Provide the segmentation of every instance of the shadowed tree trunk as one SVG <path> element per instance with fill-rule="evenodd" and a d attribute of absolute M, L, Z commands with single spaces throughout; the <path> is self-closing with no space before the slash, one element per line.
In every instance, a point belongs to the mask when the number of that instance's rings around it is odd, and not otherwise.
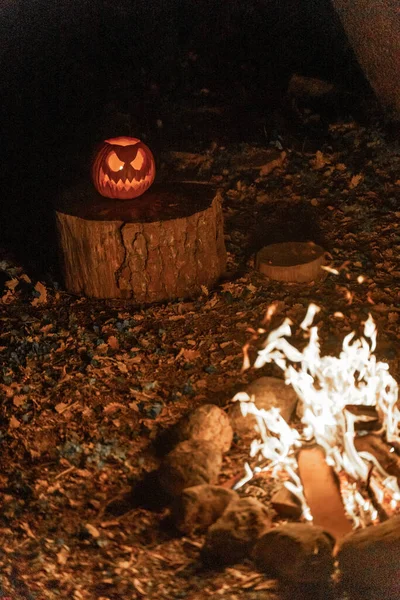
<path fill-rule="evenodd" d="M 338 13 L 353 49 L 364 72 L 382 105 L 387 108 L 394 109 L 400 117 L 400 9 L 399 0 L 331 0 Z"/>

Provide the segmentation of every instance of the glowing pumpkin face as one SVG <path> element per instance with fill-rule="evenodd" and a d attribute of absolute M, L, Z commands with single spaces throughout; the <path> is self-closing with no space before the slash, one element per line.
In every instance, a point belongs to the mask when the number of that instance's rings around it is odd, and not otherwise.
<path fill-rule="evenodd" d="M 116 137 L 103 142 L 95 158 L 92 168 L 92 177 L 94 185 L 99 193 L 106 197 L 126 200 L 137 197 L 144 193 L 154 181 L 155 173 L 155 165 L 154 158 L 149 148 L 137 138 L 125 137 Z"/>

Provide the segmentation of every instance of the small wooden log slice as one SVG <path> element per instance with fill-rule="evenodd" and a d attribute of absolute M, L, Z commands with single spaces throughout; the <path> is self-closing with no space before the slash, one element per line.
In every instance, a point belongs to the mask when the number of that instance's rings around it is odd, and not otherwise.
<path fill-rule="evenodd" d="M 196 184 L 156 184 L 139 198 L 124 201 L 102 198 L 91 185 L 87 184 L 66 191 L 61 198 L 56 210 L 56 217 L 66 289 L 70 292 L 100 298 L 123 298 L 145 303 L 193 296 L 201 292 L 201 286 L 212 287 L 225 269 L 226 255 L 223 233 L 223 220 L 220 196 L 206 185 Z"/>
<path fill-rule="evenodd" d="M 271 279 L 286 282 L 304 283 L 320 279 L 323 275 L 323 271 L 321 267 L 325 262 L 325 251 L 319 246 L 312 242 L 286 242 L 284 243 L 272 244 L 261 249 L 256 256 L 256 269 L 267 276 Z"/>

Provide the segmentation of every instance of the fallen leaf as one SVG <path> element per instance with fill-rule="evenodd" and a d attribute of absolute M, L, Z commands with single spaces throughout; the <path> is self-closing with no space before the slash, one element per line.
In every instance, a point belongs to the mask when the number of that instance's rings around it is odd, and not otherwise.
<path fill-rule="evenodd" d="M 137 364 L 141 362 L 142 361 L 142 357 L 138 355 L 129 359 L 129 363 L 133 364 Z"/>
<path fill-rule="evenodd" d="M 363 179 L 363 175 L 359 174 L 357 175 L 355 175 L 351 178 L 349 186 L 350 189 L 353 189 L 359 185 L 359 184 Z"/>
<path fill-rule="evenodd" d="M 312 165 L 313 170 L 319 170 L 321 169 L 330 162 L 329 158 L 325 157 L 321 151 L 317 151 L 315 155 L 315 158 L 310 161 L 311 167 Z"/>
<path fill-rule="evenodd" d="M 12 302 L 14 297 L 13 291 L 9 290 L 1 297 L 1 303 L 4 304 L 8 304 Z"/>
<path fill-rule="evenodd" d="M 118 339 L 114 336 L 109 336 L 107 342 L 109 347 L 115 350 L 119 349 L 119 344 Z"/>
<path fill-rule="evenodd" d="M 259 204 L 266 204 L 269 202 L 271 202 L 271 195 L 267 193 L 259 193 L 261 194 L 257 194 L 256 201 Z"/>
<path fill-rule="evenodd" d="M 134 586 L 136 590 L 139 594 L 143 596 L 147 595 L 140 581 L 136 578 L 134 578 L 133 581 Z"/>
<path fill-rule="evenodd" d="M 116 527 L 120 527 L 121 524 L 119 520 L 117 519 L 113 519 L 115 520 L 105 521 L 101 522 L 100 525 L 103 528 Z"/>
<path fill-rule="evenodd" d="M 86 529 L 93 538 L 98 538 L 100 537 L 100 533 L 98 529 L 92 525 L 88 523 L 84 525 Z"/>
<path fill-rule="evenodd" d="M 207 381 L 204 379 L 200 379 L 195 382 L 196 387 L 202 389 L 206 387 L 207 387 Z"/>
<path fill-rule="evenodd" d="M 36 306 L 47 302 L 47 290 L 45 286 L 39 281 L 35 285 L 34 289 L 39 293 L 39 297 L 34 298 L 31 303 L 32 306 Z"/>
<path fill-rule="evenodd" d="M 18 285 L 19 281 L 17 278 L 12 278 L 12 279 L 5 282 L 5 287 L 12 291 L 15 290 L 16 286 Z"/>
<path fill-rule="evenodd" d="M 117 364 L 117 366 L 120 372 L 124 373 L 128 373 L 128 369 L 125 363 L 118 361 Z"/>
<path fill-rule="evenodd" d="M 24 530 L 31 539 L 36 539 L 36 537 L 32 531 L 28 523 L 26 522 L 22 522 L 21 524 L 20 522 L 20 527 Z"/>
<path fill-rule="evenodd" d="M 19 407 L 23 405 L 25 403 L 26 399 L 26 395 L 15 395 L 13 398 L 13 402 L 14 406 Z"/>
<path fill-rule="evenodd" d="M 280 156 L 280 157 L 276 159 L 269 162 L 262 167 L 259 172 L 260 176 L 266 176 L 270 174 L 271 172 L 277 168 L 282 167 L 286 158 L 286 152 L 283 151 Z"/>
<path fill-rule="evenodd" d="M 69 549 L 67 546 L 63 546 L 61 550 L 57 553 L 57 563 L 60 565 L 65 565 L 67 561 L 69 554 Z"/>
<path fill-rule="evenodd" d="M 204 308 L 206 309 L 210 309 L 214 308 L 217 303 L 219 302 L 219 298 L 217 294 L 214 294 L 212 298 L 205 304 Z"/>
<path fill-rule="evenodd" d="M 114 402 L 112 402 L 108 404 L 103 408 L 103 412 L 106 414 L 112 414 L 118 410 L 124 407 L 124 405 L 120 403 Z"/>
<path fill-rule="evenodd" d="M 132 566 L 132 562 L 130 561 L 122 560 L 117 563 L 117 567 L 120 569 L 128 569 Z"/>
<path fill-rule="evenodd" d="M 105 343 L 100 343 L 96 348 L 96 353 L 103 354 L 108 351 L 109 345 Z"/>
<path fill-rule="evenodd" d="M 87 469 L 75 469 L 75 474 L 81 477 L 82 477 L 86 478 L 91 477 L 92 473 Z"/>
<path fill-rule="evenodd" d="M 201 355 L 200 351 L 192 349 L 188 349 L 182 348 L 178 354 L 175 359 L 176 360 L 180 359 L 178 358 L 183 358 L 184 360 L 189 362 L 196 359 L 200 357 Z"/>
<path fill-rule="evenodd" d="M 230 340 L 222 343 L 220 343 L 220 348 L 223 349 L 229 346 L 230 344 L 231 346 L 232 341 Z"/>
<path fill-rule="evenodd" d="M 11 429 L 17 429 L 21 424 L 19 420 L 13 416 L 12 416 L 10 420 L 9 425 Z"/>
<path fill-rule="evenodd" d="M 279 586 L 279 582 L 276 580 L 267 580 L 257 584 L 254 588 L 254 590 L 260 591 L 261 590 L 270 590 L 270 591 L 274 590 L 278 590 Z"/>

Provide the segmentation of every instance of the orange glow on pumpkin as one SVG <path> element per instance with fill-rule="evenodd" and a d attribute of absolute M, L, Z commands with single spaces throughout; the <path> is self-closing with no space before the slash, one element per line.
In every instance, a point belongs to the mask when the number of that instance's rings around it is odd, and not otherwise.
<path fill-rule="evenodd" d="M 155 175 L 155 163 L 153 155 L 149 148 L 139 139 L 130 137 L 116 137 L 104 141 L 99 149 L 92 166 L 92 177 L 95 188 L 103 196 L 123 200 L 135 198 L 144 193 L 154 181 Z"/>

